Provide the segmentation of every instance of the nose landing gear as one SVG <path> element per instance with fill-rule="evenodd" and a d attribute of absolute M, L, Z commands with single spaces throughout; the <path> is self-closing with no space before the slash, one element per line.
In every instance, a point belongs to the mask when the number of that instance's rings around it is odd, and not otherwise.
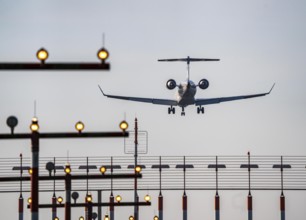
<path fill-rule="evenodd" d="M 184 107 L 182 107 L 182 109 L 181 116 L 185 116 Z"/>

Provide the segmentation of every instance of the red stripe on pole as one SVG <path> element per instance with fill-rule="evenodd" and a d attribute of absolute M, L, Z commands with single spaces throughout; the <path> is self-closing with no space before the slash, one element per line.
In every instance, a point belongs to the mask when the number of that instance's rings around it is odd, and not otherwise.
<path fill-rule="evenodd" d="M 24 202 L 24 201 L 22 197 L 20 198 L 19 199 L 19 206 L 18 207 L 19 213 L 23 213 L 24 208 L 23 210 L 23 208 L 24 204 L 23 206 Z"/>
<path fill-rule="evenodd" d="M 31 186 L 32 184 L 31 191 L 31 196 L 32 200 L 31 207 L 31 212 L 37 212 L 38 210 L 38 179 L 38 169 L 37 167 L 33 167 L 32 170 L 33 172 L 31 176 Z"/>
<path fill-rule="evenodd" d="M 187 196 L 185 195 L 183 195 L 183 210 L 187 210 Z"/>
<path fill-rule="evenodd" d="M 220 210 L 220 198 L 217 194 L 215 197 L 215 210 Z"/>
<path fill-rule="evenodd" d="M 163 196 L 159 196 L 158 199 L 158 208 L 161 212 L 163 209 Z"/>
<path fill-rule="evenodd" d="M 285 211 L 285 196 L 282 195 L 280 198 L 280 209 L 281 211 Z"/>
<path fill-rule="evenodd" d="M 252 197 L 250 194 L 248 197 L 248 210 L 251 211 L 252 209 Z"/>

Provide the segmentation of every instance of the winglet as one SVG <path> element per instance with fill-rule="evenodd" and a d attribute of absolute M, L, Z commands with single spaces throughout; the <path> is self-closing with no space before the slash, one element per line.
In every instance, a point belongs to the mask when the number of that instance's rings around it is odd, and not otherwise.
<path fill-rule="evenodd" d="M 267 94 L 270 94 L 273 89 L 275 85 L 275 83 L 274 83 L 270 90 Z"/>
<path fill-rule="evenodd" d="M 99 84 L 98 86 L 103 95 L 106 96 L 106 94 L 105 94 Z"/>

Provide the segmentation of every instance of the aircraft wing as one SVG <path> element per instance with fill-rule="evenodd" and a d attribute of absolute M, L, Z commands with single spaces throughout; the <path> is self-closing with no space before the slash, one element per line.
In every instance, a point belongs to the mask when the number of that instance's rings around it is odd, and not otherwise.
<path fill-rule="evenodd" d="M 195 101 L 195 105 L 197 106 L 202 105 L 217 104 L 223 102 L 238 100 L 252 98 L 264 96 L 270 94 L 275 84 L 273 84 L 273 85 L 269 92 L 265 93 L 264 93 L 249 95 L 236 96 L 228 97 L 212 98 L 206 99 L 196 99 Z"/>
<path fill-rule="evenodd" d="M 104 96 L 109 97 L 107 98 L 112 98 L 125 100 L 132 101 L 143 102 L 155 104 L 161 105 L 176 106 L 178 104 L 176 100 L 162 99 L 147 98 L 133 97 L 123 96 L 109 95 L 104 93 L 100 86 L 99 87 L 99 88 Z"/>

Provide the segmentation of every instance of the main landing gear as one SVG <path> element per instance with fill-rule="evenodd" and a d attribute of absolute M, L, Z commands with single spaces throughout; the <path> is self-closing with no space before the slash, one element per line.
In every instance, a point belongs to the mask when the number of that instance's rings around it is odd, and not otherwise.
<path fill-rule="evenodd" d="M 181 116 L 185 116 L 184 107 L 182 107 L 182 109 Z"/>
<path fill-rule="evenodd" d="M 204 107 L 199 106 L 198 108 L 197 106 L 197 113 L 200 114 L 200 113 L 204 114 Z"/>
<path fill-rule="evenodd" d="M 171 113 L 175 114 L 175 108 L 171 106 L 171 107 L 168 108 L 168 114 L 172 114 Z"/>

